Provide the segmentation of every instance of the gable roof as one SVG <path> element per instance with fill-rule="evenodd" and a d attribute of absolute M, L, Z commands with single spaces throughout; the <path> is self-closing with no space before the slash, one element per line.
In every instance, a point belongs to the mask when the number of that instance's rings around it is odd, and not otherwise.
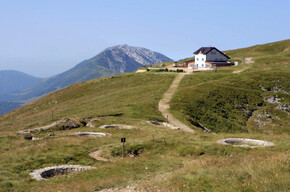
<path fill-rule="evenodd" d="M 216 48 L 214 47 L 202 47 L 200 48 L 196 51 L 195 50 L 194 54 L 198 54 L 200 52 L 203 54 L 207 54 L 208 53 L 212 50 L 215 49 L 229 59 L 231 58 Z"/>

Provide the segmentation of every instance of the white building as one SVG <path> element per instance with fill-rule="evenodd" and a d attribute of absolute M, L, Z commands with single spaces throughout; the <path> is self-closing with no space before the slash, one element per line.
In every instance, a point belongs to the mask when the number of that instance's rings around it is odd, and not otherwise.
<path fill-rule="evenodd" d="M 195 56 L 195 60 L 194 63 L 190 63 L 188 66 L 188 68 L 202 70 L 212 69 L 213 68 L 225 66 L 230 66 L 234 65 L 234 63 L 227 61 L 231 58 L 216 48 L 214 47 L 201 47 L 201 48 L 194 52 Z"/>

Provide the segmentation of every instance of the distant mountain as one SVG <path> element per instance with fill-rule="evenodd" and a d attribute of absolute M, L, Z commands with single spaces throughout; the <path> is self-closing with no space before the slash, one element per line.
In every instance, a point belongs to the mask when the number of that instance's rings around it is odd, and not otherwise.
<path fill-rule="evenodd" d="M 29 75 L 25 73 L 13 70 L 1 70 L 0 73 L 0 95 L 3 94 L 7 94 L 19 92 L 25 91 L 24 90 L 32 87 L 41 82 L 41 78 L 39 78 Z"/>
<path fill-rule="evenodd" d="M 21 103 L 13 102 L 1 102 L 0 100 L 0 115 L 8 112 L 14 109 L 21 107 Z"/>
<path fill-rule="evenodd" d="M 51 92 L 57 90 L 64 88 L 72 84 L 79 82 L 86 81 L 91 79 L 111 76 L 126 72 L 132 72 L 141 67 L 145 65 L 148 65 L 170 61 L 174 61 L 173 60 L 160 53 L 154 52 L 148 49 L 137 47 L 130 46 L 126 45 L 120 45 L 112 47 L 106 49 L 99 54 L 90 59 L 81 62 L 71 69 L 55 76 L 42 80 L 30 87 L 30 89 L 20 92 L 16 94 L 0 94 L 0 101 L 4 102 L 11 101 L 21 101 L 41 96 Z"/>

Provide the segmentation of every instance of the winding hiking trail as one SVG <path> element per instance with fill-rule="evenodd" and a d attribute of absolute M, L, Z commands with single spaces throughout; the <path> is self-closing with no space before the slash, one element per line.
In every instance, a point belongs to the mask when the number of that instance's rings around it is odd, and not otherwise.
<path fill-rule="evenodd" d="M 168 118 L 168 122 L 173 125 L 180 128 L 182 130 L 186 132 L 194 133 L 194 131 L 189 127 L 181 122 L 177 119 L 169 112 L 170 106 L 170 104 L 169 103 L 177 89 L 179 85 L 179 84 L 184 76 L 188 74 L 186 73 L 177 73 L 176 77 L 175 78 L 169 88 L 165 93 L 163 96 L 163 97 L 159 102 L 158 106 L 159 110 L 166 119 Z"/>
<path fill-rule="evenodd" d="M 109 160 L 101 156 L 102 150 L 103 149 L 99 149 L 99 150 L 92 152 L 89 154 L 91 157 L 99 161 L 104 161 L 105 162 L 109 161 Z"/>

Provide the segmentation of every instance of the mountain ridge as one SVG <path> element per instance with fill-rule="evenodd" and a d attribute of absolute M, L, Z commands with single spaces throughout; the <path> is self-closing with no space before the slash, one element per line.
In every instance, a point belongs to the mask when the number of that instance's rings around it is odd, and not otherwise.
<path fill-rule="evenodd" d="M 31 87 L 40 82 L 42 78 L 35 77 L 26 73 L 15 70 L 0 70 L 0 95 L 2 94 L 6 94 L 18 92 L 22 91 Z"/>
<path fill-rule="evenodd" d="M 95 78 L 99 78 L 117 75 L 121 73 L 132 72 L 141 67 L 145 65 L 149 65 L 160 62 L 160 63 L 173 60 L 160 53 L 155 52 L 145 48 L 130 46 L 126 44 L 124 45 L 118 45 L 104 49 L 103 51 L 89 59 L 83 61 L 68 70 L 54 76 L 42 79 L 36 84 L 30 87 L 26 88 L 25 92 L 22 90 L 13 95 L 9 93 L 0 94 L 0 101 L 5 102 L 17 101 L 21 101 L 36 97 L 42 96 L 46 94 L 66 87 L 75 83 L 90 80 Z M 7 111 L 11 110 L 11 106 Z"/>

